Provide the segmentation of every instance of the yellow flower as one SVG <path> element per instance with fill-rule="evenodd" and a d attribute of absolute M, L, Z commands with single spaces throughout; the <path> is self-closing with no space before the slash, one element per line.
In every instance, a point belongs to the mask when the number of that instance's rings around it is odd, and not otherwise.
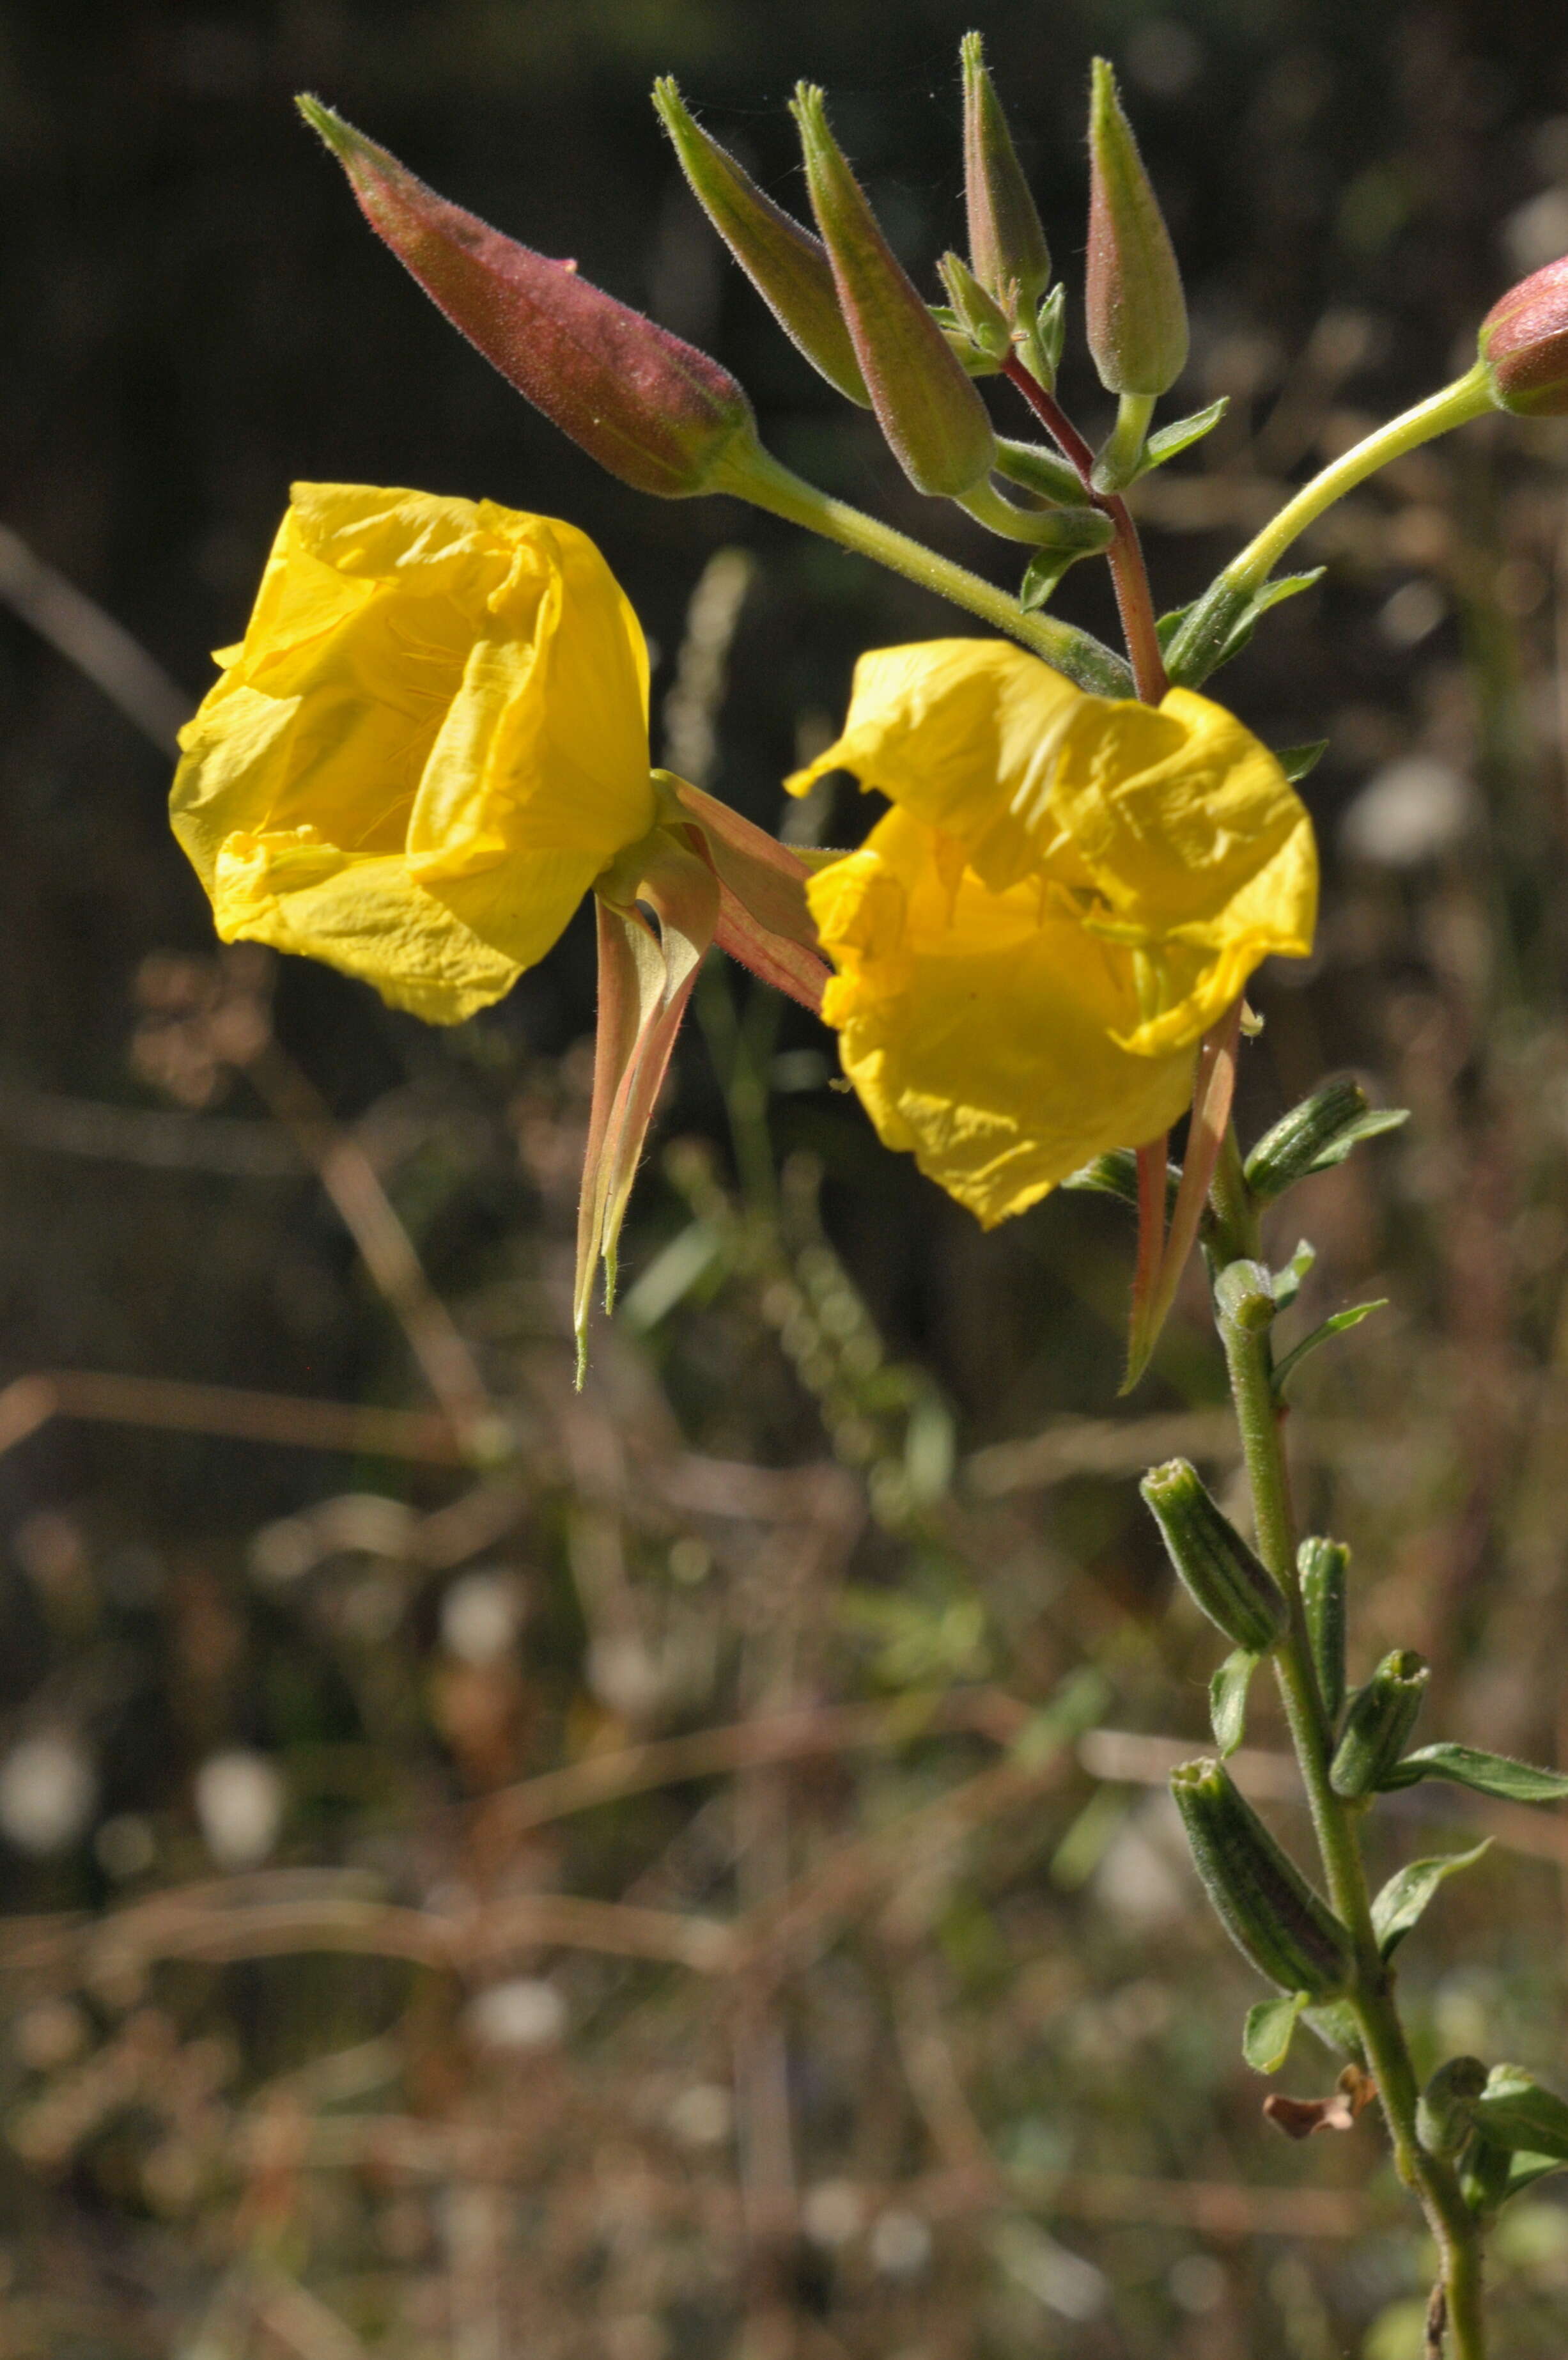
<path fill-rule="evenodd" d="M 1221 706 L 1177 688 L 1156 708 L 1084 694 L 1021 648 L 956 639 L 876 651 L 859 661 L 844 736 L 788 783 L 799 794 L 832 768 L 847 768 L 894 803 L 859 850 L 822 869 L 808 888 L 811 908 L 835 969 L 822 1013 L 840 1031 L 842 1063 L 885 1142 L 902 1149 L 987 1227 L 1023 1209 L 1097 1153 L 1156 1138 L 1187 1108 L 1197 1045 L 1268 955 L 1306 956 L 1315 919 L 1317 862 L 1310 819 L 1271 753 Z"/>
<path fill-rule="evenodd" d="M 170 808 L 174 829 L 212 899 L 218 934 L 315 956 L 374 984 L 387 1000 L 438 1022 L 455 1022 L 500 997 L 556 940 L 595 877 L 656 824 L 648 739 L 648 656 L 637 619 L 596 548 L 570 524 L 460 498 L 353 486 L 298 485 L 276 541 L 243 645 L 219 654 L 224 672 L 185 731 Z"/>

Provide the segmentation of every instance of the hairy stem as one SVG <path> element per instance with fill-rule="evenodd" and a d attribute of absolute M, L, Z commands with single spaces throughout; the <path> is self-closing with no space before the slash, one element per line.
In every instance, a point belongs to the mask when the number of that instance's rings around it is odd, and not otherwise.
<path fill-rule="evenodd" d="M 1269 1334 L 1222 1317 L 1219 1322 L 1252 1498 L 1258 1552 L 1290 1601 L 1290 1623 L 1274 1659 L 1282 1701 L 1308 1797 L 1331 1900 L 1353 1938 L 1356 1964 L 1348 1996 L 1377 2086 L 1399 2176 L 1419 2199 L 1438 2248 L 1453 2360 L 1485 2360 L 1478 2223 L 1468 2209 L 1451 2165 L 1422 2148 L 1415 2127 L 1419 2088 L 1387 1966 L 1379 1952 L 1357 1831 L 1357 1813 L 1334 1792 L 1328 1775 L 1333 1735 L 1312 1664 L 1296 1569 L 1296 1536 Z M 1247 1186 L 1233 1133 L 1225 1145 L 1213 1192 L 1222 1262 L 1258 1258 L 1258 1215 Z"/>
<path fill-rule="evenodd" d="M 729 479 L 713 485 L 875 561 L 976 615 L 1026 646 L 1083 689 L 1103 695 L 1125 697 L 1131 683 L 1124 662 L 1093 636 L 1056 618 L 1023 610 L 1008 594 L 878 520 L 816 489 L 754 445 L 735 464 Z"/>
<path fill-rule="evenodd" d="M 1021 358 L 1015 355 L 1004 366 L 1004 371 L 1059 443 L 1092 499 L 1112 520 L 1116 534 L 1107 553 L 1124 635 L 1131 661 L 1137 693 L 1141 701 L 1158 705 L 1170 685 L 1158 635 L 1150 587 L 1139 536 L 1124 499 L 1118 495 L 1101 495 L 1093 488 L 1094 452 L 1051 393 L 1032 377 Z"/>

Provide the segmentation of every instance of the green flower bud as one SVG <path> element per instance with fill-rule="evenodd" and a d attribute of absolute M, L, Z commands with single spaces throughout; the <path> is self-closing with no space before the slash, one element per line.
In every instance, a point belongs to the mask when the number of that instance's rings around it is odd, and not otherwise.
<path fill-rule="evenodd" d="M 819 373 L 852 401 L 869 408 L 870 399 L 840 306 L 832 267 L 823 245 L 752 181 L 740 164 L 699 126 L 684 105 L 673 77 L 662 77 L 654 83 L 653 103 L 669 134 L 693 193 L 781 327 Z"/>
<path fill-rule="evenodd" d="M 1337 1724 L 1345 1693 L 1346 1580 L 1350 1552 L 1344 1544 L 1313 1535 L 1302 1540 L 1298 1554 L 1298 1570 L 1309 1641 L 1317 1678 L 1331 1729 Z"/>
<path fill-rule="evenodd" d="M 1255 1146 L 1246 1162 L 1245 1175 L 1254 1196 L 1269 1203 L 1302 1177 L 1344 1161 L 1357 1142 L 1398 1127 L 1407 1119 L 1403 1109 L 1373 1109 L 1362 1086 L 1353 1076 L 1332 1076 L 1279 1120 Z"/>
<path fill-rule="evenodd" d="M 1112 392 L 1156 397 L 1166 391 L 1185 366 L 1189 343 L 1186 310 L 1179 267 L 1160 207 L 1117 94 L 1114 74 L 1105 60 L 1095 59 L 1093 68 L 1090 133 L 1091 199 L 1085 297 L 1087 339 L 1102 383 Z"/>
<path fill-rule="evenodd" d="M 1343 1731 L 1330 1765 L 1330 1781 L 1335 1792 L 1349 1800 L 1366 1797 L 1383 1786 L 1403 1754 L 1430 1679 L 1430 1669 L 1419 1655 L 1406 1649 L 1387 1655 L 1369 1681 L 1351 1697 Z"/>
<path fill-rule="evenodd" d="M 1305 1991 L 1313 2001 L 1333 1998 L 1348 1987 L 1355 1963 L 1351 1937 L 1323 1899 L 1310 1886 L 1236 1789 L 1222 1763 L 1202 1758 L 1181 1765 L 1171 1773 L 1171 1786 L 1202 1881 L 1228 1933 L 1258 1971 L 1284 1991 Z"/>
<path fill-rule="evenodd" d="M 751 408 L 740 385 L 713 359 L 579 277 L 573 266 L 535 253 L 437 195 L 384 150 L 313 98 L 301 97 L 299 110 L 342 162 L 365 217 L 448 318 L 511 384 L 605 469 L 637 489 L 669 497 L 740 487 L 734 471 L 758 449 Z"/>
<path fill-rule="evenodd" d="M 976 279 L 1006 311 L 1030 321 L 1051 284 L 1051 260 L 1039 213 L 1018 158 L 1008 126 L 985 61 L 982 36 L 973 31 L 962 38 L 965 196 L 970 262 Z"/>
<path fill-rule="evenodd" d="M 937 266 L 957 323 L 969 342 L 990 359 L 1005 359 L 1011 346 L 1011 328 L 1006 313 L 955 252 L 946 253 Z"/>
<path fill-rule="evenodd" d="M 1214 1283 L 1214 1299 L 1221 1321 L 1251 1334 L 1266 1330 L 1277 1315 L 1279 1307 L 1268 1270 L 1251 1260 L 1239 1260 L 1225 1266 Z"/>
<path fill-rule="evenodd" d="M 1221 1511 L 1189 1462 L 1176 1459 L 1148 1472 L 1140 1483 L 1140 1492 L 1159 1524 L 1172 1564 L 1187 1592 L 1233 1644 L 1257 1656 L 1269 1653 L 1288 1626 L 1288 1604 L 1277 1583 Z"/>
<path fill-rule="evenodd" d="M 1447 2060 L 1430 2078 L 1418 2104 L 1417 2129 L 1421 2143 L 1430 2154 L 1445 2157 L 1456 2155 L 1475 2127 L 1472 2102 L 1483 2092 L 1487 2080 L 1487 2067 L 1475 2056 L 1462 2055 Z"/>
<path fill-rule="evenodd" d="M 1477 341 L 1493 398 L 1499 407 L 1521 415 L 1568 415 L 1568 257 L 1540 268 L 1498 300 L 1482 323 Z"/>
<path fill-rule="evenodd" d="M 922 492 L 953 498 L 970 491 L 989 474 L 996 463 L 995 437 L 985 404 L 891 249 L 827 125 L 821 90 L 802 82 L 791 108 L 800 128 L 813 212 L 829 256 L 842 309 L 879 425 L 909 480 Z"/>

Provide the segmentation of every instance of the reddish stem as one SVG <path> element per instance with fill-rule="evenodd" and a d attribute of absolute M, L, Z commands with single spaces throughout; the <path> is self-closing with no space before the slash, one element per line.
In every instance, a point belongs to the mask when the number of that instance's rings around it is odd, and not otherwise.
<path fill-rule="evenodd" d="M 1016 353 L 1004 363 L 1004 373 L 1024 397 L 1076 471 L 1094 505 L 1112 519 L 1116 535 L 1107 553 L 1123 630 L 1140 700 L 1157 705 L 1170 688 L 1156 627 L 1151 593 L 1139 536 L 1123 497 L 1098 494 L 1093 488 L 1094 452 L 1053 397 L 1031 375 Z"/>

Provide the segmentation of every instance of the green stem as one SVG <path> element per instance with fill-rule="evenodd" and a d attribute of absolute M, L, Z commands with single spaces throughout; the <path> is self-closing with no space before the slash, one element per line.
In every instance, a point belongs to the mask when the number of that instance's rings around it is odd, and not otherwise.
<path fill-rule="evenodd" d="M 1132 686 L 1127 664 L 1091 635 L 1040 612 L 1026 613 L 1009 595 L 888 526 L 809 485 L 754 444 L 727 465 L 724 475 L 706 488 L 730 492 L 880 563 L 975 614 L 1029 648 L 1080 686 L 1094 694 L 1121 699 Z"/>
<path fill-rule="evenodd" d="M 1290 545 L 1328 508 L 1372 474 L 1431 439 L 1486 413 L 1495 407 L 1483 365 L 1478 362 L 1468 373 L 1361 440 L 1305 485 L 1225 568 L 1219 578 L 1238 591 L 1250 592 L 1261 586 Z"/>
<path fill-rule="evenodd" d="M 1104 494 L 1120 492 L 1136 475 L 1146 441 L 1149 423 L 1156 405 L 1154 397 L 1124 393 L 1120 398 L 1116 426 L 1098 455 L 1094 470 L 1094 488 Z"/>
<path fill-rule="evenodd" d="M 1480 2306 L 1480 2234 L 1451 2166 L 1422 2148 L 1416 2130 L 1419 2084 L 1374 1927 L 1356 1813 L 1333 1789 L 1329 1774 L 1333 1735 L 1312 1665 L 1296 1570 L 1296 1536 L 1269 1334 L 1221 1317 L 1220 1327 L 1252 1498 L 1258 1552 L 1290 1601 L 1290 1624 L 1274 1659 L 1284 1708 L 1305 1786 L 1333 1906 L 1353 1937 L 1356 1961 L 1355 1983 L 1347 1994 L 1375 2077 L 1400 2179 L 1418 2196 L 1437 2246 L 1454 2360 L 1485 2360 L 1485 2333 Z M 1233 1132 L 1216 1170 L 1214 1201 L 1223 1260 L 1257 1260 L 1259 1245 L 1258 1208 L 1247 1192 Z"/>

